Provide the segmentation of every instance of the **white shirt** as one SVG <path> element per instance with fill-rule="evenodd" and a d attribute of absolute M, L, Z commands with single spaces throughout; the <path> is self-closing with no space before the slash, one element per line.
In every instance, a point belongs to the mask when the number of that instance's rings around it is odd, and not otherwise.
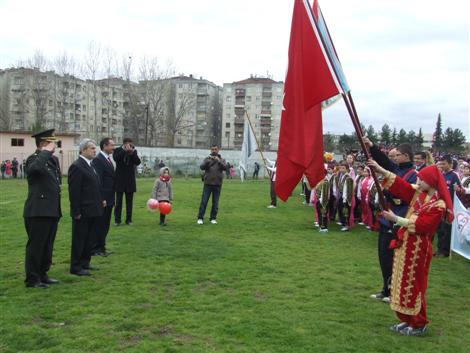
<path fill-rule="evenodd" d="M 114 170 L 115 168 L 115 164 L 113 163 L 115 163 L 112 157 L 112 154 L 106 154 L 105 152 L 101 151 L 100 150 L 100 154 L 101 154 L 105 157 L 107 161 L 110 161 L 113 168 Z"/>
<path fill-rule="evenodd" d="M 79 156 L 79 157 L 85 160 L 90 167 L 91 167 L 91 160 L 88 159 L 82 155 Z"/>
<path fill-rule="evenodd" d="M 111 159 L 112 154 L 109 154 L 109 155 L 102 151 L 99 152 L 107 159 L 110 158 Z"/>

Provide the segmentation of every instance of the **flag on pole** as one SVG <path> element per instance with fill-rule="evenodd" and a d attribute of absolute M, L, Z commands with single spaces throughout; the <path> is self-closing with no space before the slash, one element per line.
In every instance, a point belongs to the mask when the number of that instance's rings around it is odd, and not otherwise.
<path fill-rule="evenodd" d="M 304 173 L 312 186 L 316 185 L 324 176 L 323 155 L 323 138 L 321 108 L 321 103 L 341 93 L 346 93 L 349 89 L 317 1 L 311 9 L 307 0 L 295 0 L 291 27 L 291 31 L 288 55 L 288 68 L 284 88 L 283 110 L 281 116 L 281 121 L 277 165 L 276 193 L 282 200 L 286 201 Z"/>
<path fill-rule="evenodd" d="M 466 258 L 470 260 L 470 210 L 466 209 L 456 194 L 454 194 L 454 198 L 453 203 L 454 208 L 453 211 L 455 216 L 453 222 L 452 226 L 451 239 L 451 250 Z"/>
<path fill-rule="evenodd" d="M 256 151 L 257 147 L 256 139 L 252 130 L 249 123 L 246 120 L 244 126 L 244 131 L 243 140 L 240 159 L 239 165 L 240 171 L 240 176 L 242 181 L 244 180 L 244 176 L 247 172 L 248 160 L 251 155 Z"/>

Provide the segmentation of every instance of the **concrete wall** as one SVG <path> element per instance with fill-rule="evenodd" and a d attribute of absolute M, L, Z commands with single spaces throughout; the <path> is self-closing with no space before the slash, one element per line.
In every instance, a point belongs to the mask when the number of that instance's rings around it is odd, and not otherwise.
<path fill-rule="evenodd" d="M 15 156 L 20 163 L 28 158 L 28 156 L 34 153 L 36 149 L 35 139 L 31 137 L 31 133 L 4 132 L 0 132 L 0 160 L 12 160 Z M 78 156 L 78 148 L 74 146 L 74 136 L 66 136 L 59 135 L 57 136 L 62 142 L 61 148 L 57 148 L 55 154 L 59 160 L 62 174 L 66 174 L 69 166 Z M 12 138 L 19 139 L 24 139 L 24 146 L 12 146 Z"/>

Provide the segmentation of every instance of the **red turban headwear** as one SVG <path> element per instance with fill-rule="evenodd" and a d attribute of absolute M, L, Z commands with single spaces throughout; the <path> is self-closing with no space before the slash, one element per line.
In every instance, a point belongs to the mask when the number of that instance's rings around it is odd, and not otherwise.
<path fill-rule="evenodd" d="M 433 188 L 437 190 L 439 196 L 445 203 L 447 211 L 446 220 L 450 223 L 453 219 L 453 206 L 449 191 L 444 177 L 436 165 L 432 165 L 424 168 L 418 172 L 418 177 L 426 183 Z"/>

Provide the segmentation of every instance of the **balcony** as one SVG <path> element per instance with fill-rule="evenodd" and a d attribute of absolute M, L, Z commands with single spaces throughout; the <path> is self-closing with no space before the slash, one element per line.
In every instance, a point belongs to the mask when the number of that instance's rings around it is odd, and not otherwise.
<path fill-rule="evenodd" d="M 244 124 L 244 116 L 236 116 L 234 119 L 234 123 L 237 124 Z"/>
<path fill-rule="evenodd" d="M 261 133 L 270 133 L 271 131 L 271 127 L 269 126 L 270 127 L 266 126 L 261 126 L 260 131 L 261 129 Z"/>
<path fill-rule="evenodd" d="M 246 93 L 245 89 L 236 89 L 235 91 L 235 95 L 236 97 L 245 96 L 245 91 Z"/>
<path fill-rule="evenodd" d="M 263 100 L 267 99 L 270 100 L 272 99 L 272 92 L 264 92 L 263 90 L 262 95 Z"/>

